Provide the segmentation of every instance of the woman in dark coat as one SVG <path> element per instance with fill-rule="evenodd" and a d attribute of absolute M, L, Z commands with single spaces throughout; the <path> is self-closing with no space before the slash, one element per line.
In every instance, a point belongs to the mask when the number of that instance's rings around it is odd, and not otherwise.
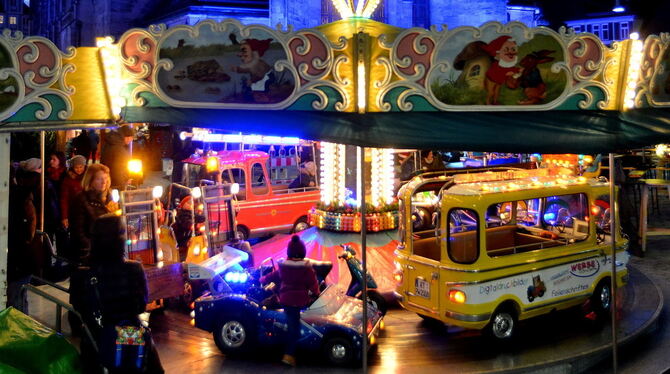
<path fill-rule="evenodd" d="M 81 268 L 72 275 L 70 291 L 70 302 L 81 315 L 96 341 L 100 342 L 101 328 L 95 318 L 95 313 L 100 312 L 102 327 L 114 326 L 124 321 L 133 321 L 138 323 L 138 315 L 145 311 L 148 294 L 147 282 L 142 265 L 138 262 L 124 259 L 124 252 L 126 240 L 124 219 L 116 214 L 106 214 L 96 219 L 92 226 L 91 239 L 90 268 Z M 100 372 L 99 363 L 87 336 L 82 336 L 81 351 L 86 373 Z M 159 373 L 163 372 L 155 347 L 151 344 L 152 349 L 149 354 L 147 373 Z M 92 276 L 98 281 L 95 286 L 90 285 Z"/>
<path fill-rule="evenodd" d="M 71 237 L 71 247 L 75 259 L 84 264 L 88 263 L 91 246 L 90 239 L 95 219 L 105 214 L 115 212 L 118 208 L 118 204 L 112 200 L 110 188 L 110 181 L 109 168 L 101 164 L 92 164 L 87 168 L 82 181 L 83 191 L 74 198 L 69 208 L 69 221 Z"/>
<path fill-rule="evenodd" d="M 306 251 L 305 245 L 298 235 L 294 235 L 289 242 L 287 250 L 287 260 L 279 264 L 279 269 L 261 278 L 261 284 L 272 283 L 281 284 L 279 292 L 279 298 L 287 317 L 288 330 L 285 351 L 282 361 L 285 365 L 295 366 L 295 353 L 297 342 L 300 337 L 300 311 L 310 303 L 311 299 L 310 295 L 319 296 L 319 289 L 316 274 L 309 259 L 305 259 Z"/>

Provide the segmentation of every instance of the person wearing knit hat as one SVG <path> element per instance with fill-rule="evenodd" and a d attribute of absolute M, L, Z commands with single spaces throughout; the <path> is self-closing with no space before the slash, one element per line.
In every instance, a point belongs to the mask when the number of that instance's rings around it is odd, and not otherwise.
<path fill-rule="evenodd" d="M 486 105 L 497 105 L 501 86 L 507 82 L 509 88 L 517 88 L 513 83 L 523 70 L 516 66 L 518 59 L 517 55 L 518 51 L 516 42 L 508 35 L 503 35 L 493 40 L 486 45 L 482 47 L 494 60 L 486 73 L 485 87 L 487 92 Z"/>
<path fill-rule="evenodd" d="M 80 166 L 85 166 L 86 164 L 86 159 L 84 156 L 80 155 L 75 155 L 77 156 L 72 157 L 68 162 L 69 167 Z"/>
<path fill-rule="evenodd" d="M 60 194 L 60 200 L 61 218 L 63 227 L 69 228 L 69 216 L 70 206 L 75 196 L 83 191 L 82 182 L 86 168 L 87 161 L 85 157 L 81 155 L 77 155 L 68 160 L 68 169 L 61 185 Z M 74 254 L 68 253 L 66 257 L 74 259 Z"/>
<path fill-rule="evenodd" d="M 36 158 L 31 158 L 20 162 L 19 165 L 21 169 L 27 172 L 32 172 L 41 173 L 42 162 L 40 159 Z"/>
<path fill-rule="evenodd" d="M 288 327 L 285 351 L 282 361 L 285 365 L 296 366 L 295 356 L 296 345 L 300 337 L 300 311 L 310 303 L 310 292 L 313 297 L 319 296 L 319 289 L 316 274 L 309 259 L 305 259 L 306 253 L 306 246 L 299 236 L 295 235 L 290 238 L 287 248 L 287 260 L 280 263 L 278 269 L 260 279 L 262 285 L 271 283 L 280 284 L 279 299 L 287 316 Z"/>

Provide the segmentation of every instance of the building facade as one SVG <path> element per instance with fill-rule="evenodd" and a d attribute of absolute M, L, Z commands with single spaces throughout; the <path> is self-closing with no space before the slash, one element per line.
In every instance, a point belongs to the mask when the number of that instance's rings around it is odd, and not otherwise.
<path fill-rule="evenodd" d="M 635 16 L 630 14 L 618 14 L 613 13 L 598 15 L 591 18 L 586 18 L 566 21 L 566 25 L 571 28 L 576 32 L 586 32 L 593 33 L 602 40 L 604 44 L 609 44 L 614 41 L 618 41 L 628 39 L 631 33 L 636 32 Z"/>
<path fill-rule="evenodd" d="M 13 31 L 20 31 L 25 35 L 30 35 L 32 28 L 32 15 L 30 7 L 21 0 L 0 0 L 0 29 L 9 29 Z"/>
<path fill-rule="evenodd" d="M 128 29 L 163 23 L 169 27 L 182 24 L 193 25 L 204 19 L 221 20 L 234 17 L 244 24 L 261 24 L 272 27 L 292 25 L 294 29 L 308 28 L 339 20 L 340 16 L 330 0 L 235 0 L 225 1 L 203 0 L 118 0 L 112 1 L 90 0 L 34 0 L 33 9 L 36 21 L 32 33 L 47 37 L 62 49 L 71 46 L 94 46 L 96 37 L 109 35 L 117 38 Z M 520 21 L 531 27 L 537 26 L 541 15 L 539 7 L 524 5 L 516 5 L 506 0 L 380 0 L 379 5 L 372 16 L 375 20 L 403 28 L 416 27 L 429 27 L 433 25 L 446 25 L 450 28 L 469 25 L 478 26 L 489 21 L 507 22 Z M 15 9 L 22 4 L 19 0 L 5 1 L 6 9 Z M 5 22 L 9 21 L 10 13 L 5 13 Z"/>

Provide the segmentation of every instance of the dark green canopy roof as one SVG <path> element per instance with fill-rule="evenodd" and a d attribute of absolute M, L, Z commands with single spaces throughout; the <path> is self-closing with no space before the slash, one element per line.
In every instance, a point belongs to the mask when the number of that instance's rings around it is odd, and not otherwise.
<path fill-rule="evenodd" d="M 506 112 L 396 112 L 363 114 L 309 111 L 270 111 L 191 109 L 164 107 L 158 108 L 126 107 L 122 116 L 128 122 L 168 123 L 177 126 L 192 126 L 248 133 L 283 136 L 295 136 L 300 138 L 371 147 L 424 148 L 506 152 L 577 153 L 599 153 L 626 150 L 670 141 L 670 111 L 663 109 L 638 109 L 625 112 L 581 110 L 570 111 Z"/>

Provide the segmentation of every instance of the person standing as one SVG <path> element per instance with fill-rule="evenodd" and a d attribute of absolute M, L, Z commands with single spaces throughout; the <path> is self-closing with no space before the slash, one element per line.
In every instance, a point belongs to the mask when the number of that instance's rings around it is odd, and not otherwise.
<path fill-rule="evenodd" d="M 112 188 L 124 190 L 129 179 L 129 175 L 127 170 L 128 162 L 131 157 L 129 147 L 134 138 L 135 132 L 133 128 L 125 124 L 114 131 L 108 132 L 104 138 L 104 142 L 102 146 L 100 162 L 108 167 L 110 171 L 111 181 Z"/>
<path fill-rule="evenodd" d="M 91 239 L 91 235 L 95 219 L 105 214 L 115 212 L 118 208 L 118 204 L 112 200 L 110 186 L 110 175 L 109 168 L 102 164 L 93 164 L 88 166 L 82 181 L 83 191 L 75 196 L 69 208 L 68 216 L 71 239 L 71 248 L 73 259 L 80 263 L 87 264 L 90 259 Z"/>
<path fill-rule="evenodd" d="M 72 140 L 72 155 L 82 155 L 87 161 L 90 157 L 91 149 L 91 141 L 88 135 L 88 131 L 84 128 L 77 137 Z"/>
<path fill-rule="evenodd" d="M 60 188 L 65 175 L 66 167 L 65 156 L 62 151 L 52 151 L 49 155 L 49 163 L 47 169 L 47 176 L 49 180 L 52 184 L 58 194 L 60 192 Z"/>
<path fill-rule="evenodd" d="M 86 168 L 86 160 L 82 155 L 78 155 L 69 160 L 69 167 L 66 173 L 61 186 L 60 195 L 61 221 L 63 226 L 67 231 L 69 228 L 69 213 L 72 202 L 77 195 L 83 191 L 82 182 Z M 58 247 L 59 254 L 71 260 L 78 261 L 78 255 L 71 250 L 72 248 L 69 244 L 64 248 Z"/>
<path fill-rule="evenodd" d="M 91 158 L 90 156 L 91 163 L 95 163 L 97 158 L 98 148 L 100 138 L 96 130 L 91 130 L 89 133 L 90 144 L 91 152 Z"/>
<path fill-rule="evenodd" d="M 300 337 L 300 311 L 311 302 L 310 294 L 314 296 L 319 296 L 319 289 L 316 274 L 309 259 L 305 259 L 306 249 L 304 242 L 297 235 L 293 235 L 287 247 L 287 260 L 279 264 L 278 269 L 261 278 L 261 285 L 270 283 L 281 284 L 279 292 L 279 298 L 287 317 L 288 330 L 284 355 L 281 362 L 290 366 L 296 366 L 295 355 L 297 344 Z"/>
<path fill-rule="evenodd" d="M 22 287 L 30 282 L 31 275 L 37 267 L 36 257 L 31 254 L 32 244 L 36 231 L 37 217 L 32 190 L 21 186 L 18 182 L 10 184 L 9 199 L 9 212 L 7 254 L 7 307 L 12 306 L 28 315 L 28 305 L 26 293 Z M 10 172 L 14 173 L 14 168 L 10 167 Z M 20 176 L 17 175 L 17 180 L 20 181 Z M 9 179 L 14 182 L 14 177 Z M 18 170 L 17 174 L 22 173 Z"/>
<path fill-rule="evenodd" d="M 72 276 L 70 290 L 70 304 L 82 315 L 83 321 L 89 327 L 98 347 L 101 347 L 102 327 L 115 326 L 123 322 L 130 322 L 140 325 L 138 314 L 145 312 L 148 296 L 147 280 L 142 266 L 139 262 L 124 259 L 126 236 L 124 219 L 116 214 L 106 214 L 97 218 L 92 225 L 91 238 L 90 268 L 79 268 Z M 85 373 L 101 373 L 103 371 L 97 355 L 88 337 L 83 335 L 80 348 Z M 148 341 L 149 347 L 145 373 L 164 373 L 155 345 Z M 93 286 L 90 282 L 94 276 L 97 282 Z M 100 323 L 95 319 L 98 312 L 101 317 Z"/>

